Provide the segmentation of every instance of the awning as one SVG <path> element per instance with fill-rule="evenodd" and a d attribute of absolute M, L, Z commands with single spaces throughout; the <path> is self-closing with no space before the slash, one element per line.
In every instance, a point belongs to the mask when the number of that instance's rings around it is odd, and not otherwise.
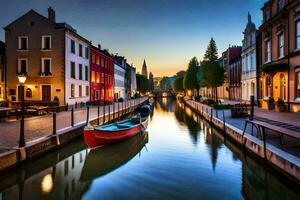
<path fill-rule="evenodd" d="M 269 72 L 284 71 L 288 70 L 289 69 L 289 65 L 286 63 L 274 63 L 272 64 L 264 64 L 262 68 L 262 71 L 267 73 Z"/>

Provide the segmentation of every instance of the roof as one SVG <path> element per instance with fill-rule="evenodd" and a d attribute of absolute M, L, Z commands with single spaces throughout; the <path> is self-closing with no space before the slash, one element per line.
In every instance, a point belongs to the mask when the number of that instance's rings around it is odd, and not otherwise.
<path fill-rule="evenodd" d="M 10 26 L 11 26 L 16 22 L 27 15 L 32 14 L 38 15 L 40 17 L 46 20 L 51 23 L 53 23 L 55 24 L 55 28 L 60 29 L 65 29 L 65 31 L 68 31 L 81 39 L 87 42 L 88 43 L 92 43 L 86 39 L 82 36 L 77 33 L 76 29 L 75 29 L 70 25 L 64 22 L 58 23 L 54 22 L 50 20 L 46 17 L 35 11 L 36 10 L 31 9 L 26 13 L 9 24 L 5 27 L 4 26 L 4 30 L 8 30 Z"/>
<path fill-rule="evenodd" d="M 97 47 L 92 45 L 91 48 L 100 53 L 103 55 L 106 55 L 104 56 L 108 57 L 113 60 L 113 56 L 108 52 L 109 51 L 104 49 L 100 49 Z"/>

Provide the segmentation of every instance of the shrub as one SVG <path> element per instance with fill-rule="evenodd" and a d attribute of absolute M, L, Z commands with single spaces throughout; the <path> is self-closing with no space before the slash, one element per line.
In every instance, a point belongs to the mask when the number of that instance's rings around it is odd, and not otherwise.
<path fill-rule="evenodd" d="M 273 97 L 269 97 L 267 101 L 268 104 L 271 105 L 269 104 L 274 104 L 274 102 L 275 102 Z"/>
<path fill-rule="evenodd" d="M 199 96 L 197 96 L 195 97 L 195 101 L 196 101 L 200 102 L 202 97 L 200 94 Z"/>
<path fill-rule="evenodd" d="M 283 99 L 282 98 L 278 98 L 277 102 L 276 103 L 277 106 L 285 106 L 285 103 Z"/>
<path fill-rule="evenodd" d="M 210 105 L 210 106 L 216 103 L 215 100 L 211 99 L 206 99 L 202 101 L 203 104 Z"/>
<path fill-rule="evenodd" d="M 214 103 L 216 104 L 212 104 L 212 106 L 213 108 L 218 110 L 221 109 L 230 109 L 232 106 L 229 104 L 222 104 Z"/>

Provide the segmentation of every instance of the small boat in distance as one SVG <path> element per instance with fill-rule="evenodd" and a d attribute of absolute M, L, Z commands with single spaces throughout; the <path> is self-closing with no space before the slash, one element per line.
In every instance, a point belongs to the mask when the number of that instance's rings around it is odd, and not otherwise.
<path fill-rule="evenodd" d="M 83 133 L 85 142 L 90 147 L 88 148 L 93 148 L 105 145 L 105 144 L 119 142 L 127 139 L 132 137 L 138 133 L 138 132 L 145 131 L 148 125 L 148 116 L 144 117 L 142 117 L 138 114 L 124 121 L 114 123 L 106 125 L 96 126 L 95 127 L 90 125 L 90 124 L 85 127 Z"/>

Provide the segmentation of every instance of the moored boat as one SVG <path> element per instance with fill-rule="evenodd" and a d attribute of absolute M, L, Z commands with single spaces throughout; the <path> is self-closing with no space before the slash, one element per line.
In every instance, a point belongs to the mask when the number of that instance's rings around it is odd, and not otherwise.
<path fill-rule="evenodd" d="M 141 115 L 137 115 L 127 120 L 110 124 L 106 125 L 99 126 L 95 126 L 95 127 L 90 125 L 86 126 L 83 133 L 85 142 L 90 147 L 88 148 L 93 148 L 105 145 L 105 144 L 119 142 L 123 140 L 125 140 L 132 137 L 138 133 L 139 132 L 143 131 L 147 128 L 148 122 L 148 116 L 144 117 L 139 116 Z"/>

